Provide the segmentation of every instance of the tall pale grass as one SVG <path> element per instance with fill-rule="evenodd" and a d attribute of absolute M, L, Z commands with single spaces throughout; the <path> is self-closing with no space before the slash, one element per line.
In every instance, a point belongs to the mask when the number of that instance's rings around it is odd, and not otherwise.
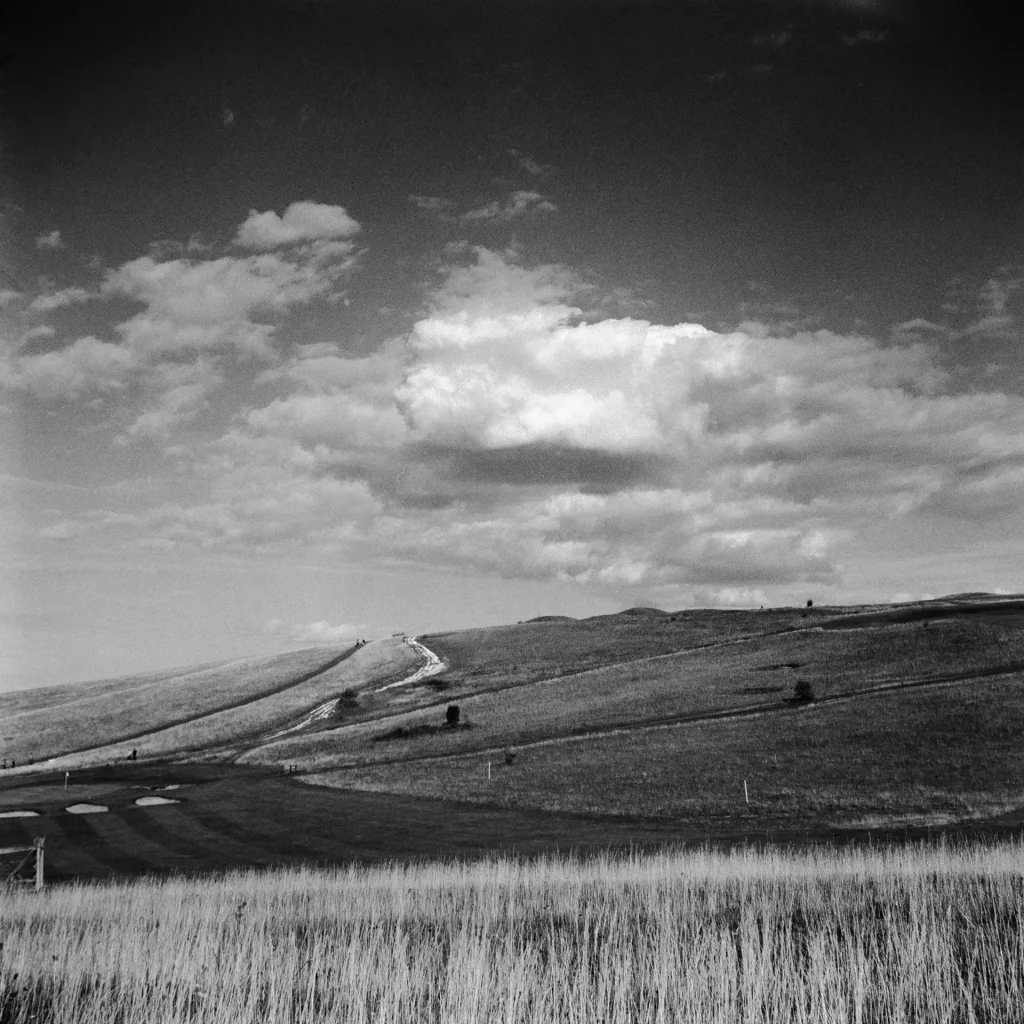
<path fill-rule="evenodd" d="M 770 1024 L 1011 1022 L 1024 1019 L 1024 845 L 803 852 L 700 852 L 523 862 L 512 859 L 349 870 L 301 870 L 101 885 L 75 885 L 3 897 L 0 905 L 0 1021 L 116 1024 L 328 1022 L 481 1024 L 527 1022 L 668 1022 Z"/>

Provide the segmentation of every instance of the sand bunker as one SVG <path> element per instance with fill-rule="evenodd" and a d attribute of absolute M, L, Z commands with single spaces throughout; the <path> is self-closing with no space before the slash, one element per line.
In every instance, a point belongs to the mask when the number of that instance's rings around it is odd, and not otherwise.
<path fill-rule="evenodd" d="M 66 811 L 73 814 L 86 814 L 107 812 L 109 809 L 107 806 L 87 803 L 77 803 L 67 807 Z"/>
<path fill-rule="evenodd" d="M 0 812 L 0 818 L 13 818 L 39 816 L 38 812 L 31 810 L 15 810 L 9 811 Z"/>
<path fill-rule="evenodd" d="M 175 804 L 180 802 L 179 800 L 155 796 L 147 796 L 138 798 L 134 801 L 137 806 L 149 806 L 167 804 Z"/>

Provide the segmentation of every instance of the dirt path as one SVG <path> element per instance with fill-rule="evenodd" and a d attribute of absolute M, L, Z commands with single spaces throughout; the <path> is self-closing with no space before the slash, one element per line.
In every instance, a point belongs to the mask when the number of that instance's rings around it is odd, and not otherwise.
<path fill-rule="evenodd" d="M 411 685 L 425 678 L 439 674 L 446 670 L 447 666 L 438 656 L 424 645 L 414 636 L 407 636 L 405 642 L 425 660 L 425 664 L 411 675 L 403 679 L 385 685 L 371 692 L 380 693 L 401 686 Z"/>
<path fill-rule="evenodd" d="M 372 693 L 380 693 L 397 687 L 410 685 L 420 680 L 443 672 L 447 667 L 435 653 L 431 651 L 414 636 L 405 637 L 405 642 L 425 660 L 425 664 L 408 676 L 370 691 Z M 341 698 L 336 697 L 322 703 L 310 711 L 298 722 L 282 730 L 273 733 L 261 739 L 261 743 L 269 743 L 280 738 L 300 731 L 319 721 L 329 720 L 335 713 Z"/>

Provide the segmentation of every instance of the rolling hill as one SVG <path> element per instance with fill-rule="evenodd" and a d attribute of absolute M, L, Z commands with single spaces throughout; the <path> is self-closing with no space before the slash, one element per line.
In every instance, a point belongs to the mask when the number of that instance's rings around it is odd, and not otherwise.
<path fill-rule="evenodd" d="M 318 648 L 276 656 L 0 697 L 0 739 L 20 768 L 0 776 L 0 844 L 33 835 L 53 836 L 52 870 L 61 875 L 194 869 L 306 859 L 370 859 L 509 847 L 527 849 L 752 834 L 820 835 L 895 828 L 1015 828 L 1024 804 L 1024 598 L 958 594 L 938 601 L 868 607 L 665 612 L 645 608 L 580 620 L 551 616 L 513 625 L 422 636 L 417 645 L 398 636 L 357 647 Z M 79 816 L 66 809 L 82 802 L 107 809 Z M 445 725 L 449 705 L 460 707 L 457 727 Z M 424 670 L 424 649 L 444 663 Z M 132 747 L 140 751 L 138 763 L 123 760 Z"/>

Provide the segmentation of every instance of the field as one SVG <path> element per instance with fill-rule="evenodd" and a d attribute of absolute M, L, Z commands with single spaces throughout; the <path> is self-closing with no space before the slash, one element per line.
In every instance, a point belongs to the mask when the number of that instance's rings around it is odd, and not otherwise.
<path fill-rule="evenodd" d="M 448 857 L 471 858 L 502 850 L 532 854 L 662 845 L 687 839 L 703 839 L 704 831 L 690 835 L 670 824 L 617 821 L 520 809 L 489 809 L 467 804 L 316 788 L 277 771 L 228 765 L 137 764 L 73 771 L 65 791 L 63 774 L 39 774 L 15 783 L 5 778 L 0 785 L 0 806 L 9 811 L 36 810 L 36 816 L 0 819 L 0 847 L 30 844 L 35 836 L 45 836 L 48 883 L 145 875 L 320 863 L 324 864 L 377 863 L 388 860 Z M 76 815 L 64 809 L 79 802 L 108 807 L 108 812 Z M 139 806 L 135 800 L 154 795 L 176 799 L 174 804 Z"/>
<path fill-rule="evenodd" d="M 641 658 L 620 664 L 469 694 L 453 687 L 431 707 L 348 724 L 324 733 L 295 737 L 254 750 L 244 759 L 256 763 L 296 762 L 313 771 L 333 766 L 409 760 L 463 752 L 514 749 L 544 740 L 658 722 L 761 708 L 780 710 L 792 701 L 798 679 L 808 682 L 819 701 L 892 685 L 905 686 L 956 677 L 975 678 L 984 673 L 1024 667 L 1024 631 L 983 623 L 953 619 L 939 621 L 930 626 L 883 625 L 873 629 L 828 630 L 810 629 L 724 641 L 681 653 Z M 463 727 L 456 730 L 442 728 L 444 706 L 453 699 L 459 702 Z"/>
<path fill-rule="evenodd" d="M 247 703 L 287 687 L 337 661 L 351 651 L 351 645 L 339 648 L 313 648 L 271 657 L 229 662 L 181 673 L 131 677 L 74 688 L 63 687 L 0 695 L 0 747 L 6 756 L 20 762 L 34 762 L 87 747 L 98 747 L 115 740 L 123 742 L 149 732 Z"/>
<path fill-rule="evenodd" d="M 1024 848 L 1012 845 L 813 852 L 664 852 L 659 855 L 524 861 L 506 859 L 334 871 L 300 870 L 101 885 L 76 885 L 8 898 L 0 910 L 0 1021 L 6 1024 L 76 1024 L 141 1021 L 223 1024 L 403 1021 L 478 1024 L 532 1022 L 815 1024 L 1002 1023 L 1018 1019 L 1024 999 Z"/>
<path fill-rule="evenodd" d="M 959 836 L 1017 834 L 1024 813 L 1024 600 L 970 596 L 913 605 L 666 613 L 644 608 L 582 620 L 555 618 L 419 638 L 446 662 L 443 673 L 412 681 L 423 657 L 399 635 L 355 648 L 327 648 L 168 673 L 0 696 L 0 732 L 20 766 L 0 774 L 0 846 L 47 836 L 47 874 L 53 880 L 320 863 L 376 863 L 393 858 L 594 850 L 710 840 L 725 846 L 749 838 L 812 842 L 946 833 Z M 108 809 L 81 815 L 67 810 L 80 802 Z M 24 751 L 48 751 L 42 763 L 24 764 Z M 444 724 L 451 703 L 461 709 L 457 728 Z"/>
<path fill-rule="evenodd" d="M 315 706 L 348 690 L 380 685 L 416 667 L 416 656 L 400 640 L 382 640 L 357 648 L 348 647 L 341 651 L 319 648 L 242 664 L 241 668 L 229 666 L 166 681 L 157 695 L 137 692 L 130 702 L 119 693 L 115 702 L 103 701 L 92 713 L 99 725 L 80 719 L 81 709 L 75 700 L 33 714 L 38 721 L 29 721 L 25 715 L 0 718 L 21 737 L 21 745 L 51 752 L 44 767 L 63 769 L 102 764 L 124 757 L 129 740 L 148 758 L 177 753 L 219 757 L 232 756 L 238 744 L 258 743 L 263 736 L 289 726 Z M 146 716 L 148 699 L 153 700 L 154 714 Z M 61 742 L 74 753 L 61 753 Z M 106 742 L 117 735 L 124 736 L 115 743 Z M 221 675 L 231 682 L 222 687 Z"/>
<path fill-rule="evenodd" d="M 666 819 L 694 829 L 746 826 L 751 829 L 878 827 L 900 823 L 938 826 L 1002 814 L 1021 806 L 1024 775 L 1024 673 L 949 686 L 865 696 L 844 702 L 788 708 L 782 712 L 642 729 L 623 729 L 591 738 L 538 744 L 515 750 L 511 764 L 500 752 L 431 759 L 411 765 L 402 762 L 314 774 L 309 780 L 323 785 L 431 797 L 451 796 L 492 806 L 537 807 L 552 811 Z"/>

